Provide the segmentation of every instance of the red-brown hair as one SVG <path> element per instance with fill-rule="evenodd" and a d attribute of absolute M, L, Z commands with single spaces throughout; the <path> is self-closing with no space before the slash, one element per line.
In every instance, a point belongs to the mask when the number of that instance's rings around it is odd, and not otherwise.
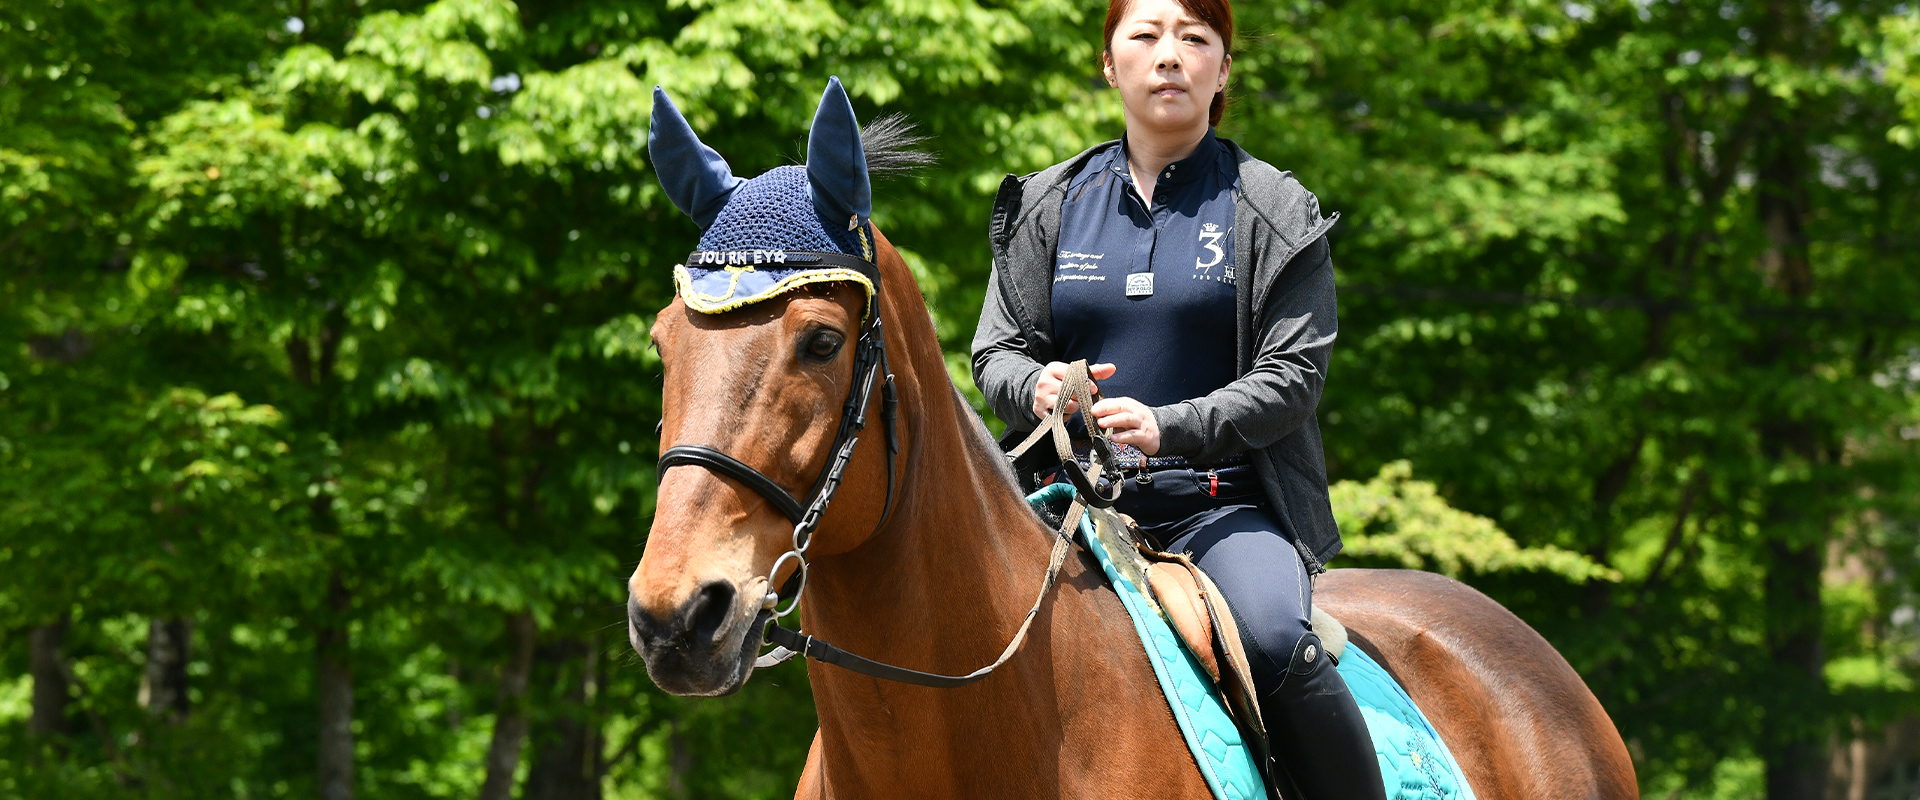
<path fill-rule="evenodd" d="M 1234 24 L 1231 0 L 1173 0 L 1190 14 L 1216 31 L 1222 38 L 1224 52 L 1230 56 L 1233 48 Z M 1103 50 L 1110 51 L 1113 37 L 1125 14 L 1130 10 L 1133 0 L 1109 0 L 1104 26 Z M 1209 110 L 1209 124 L 1217 127 L 1224 116 L 1227 92 L 1224 88 L 1213 97 Z"/>

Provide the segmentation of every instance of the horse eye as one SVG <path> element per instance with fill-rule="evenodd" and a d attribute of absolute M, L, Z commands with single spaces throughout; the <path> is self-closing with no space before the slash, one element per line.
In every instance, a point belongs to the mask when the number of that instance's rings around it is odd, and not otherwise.
<path fill-rule="evenodd" d="M 802 354 L 809 359 L 819 361 L 826 361 L 832 359 L 841 348 L 844 342 L 844 337 L 835 331 L 827 330 L 819 330 L 808 336 L 803 343 Z"/>

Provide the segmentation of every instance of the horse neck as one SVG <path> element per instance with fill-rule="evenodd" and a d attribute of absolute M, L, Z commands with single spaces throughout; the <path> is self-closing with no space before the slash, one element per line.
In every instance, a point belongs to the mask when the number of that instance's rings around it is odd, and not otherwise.
<path fill-rule="evenodd" d="M 902 391 L 906 443 L 899 468 L 901 497 L 892 519 L 864 545 L 823 565 L 820 577 L 859 594 L 857 613 L 850 619 L 821 619 L 822 625 L 886 628 L 884 617 L 913 619 L 982 617 L 967 622 L 975 627 L 1012 628 L 1030 604 L 1049 555 L 1049 530 L 1039 523 L 1000 463 L 1001 455 L 941 372 L 938 385 Z M 896 634 L 886 633 L 888 645 L 898 645 Z"/>
<path fill-rule="evenodd" d="M 1050 557 L 1050 531 L 1036 519 L 1017 490 L 1000 452 L 953 386 L 919 295 L 909 282 L 904 292 L 889 293 L 882 303 L 900 387 L 905 444 L 900 465 L 901 497 L 891 521 L 865 543 L 846 554 L 818 559 L 802 620 L 809 632 L 854 652 L 898 665 L 945 674 L 964 674 L 992 661 L 1016 632 L 1040 585 Z M 924 712 L 956 699 L 978 704 L 995 692 L 1017 691 L 1026 681 L 1005 678 L 1005 673 L 1043 673 L 1051 684 L 1052 645 L 1031 642 L 992 679 L 957 692 L 885 684 L 829 666 L 814 665 L 810 673 L 825 732 L 844 719 L 901 718 L 901 704 L 888 701 L 900 691 L 916 692 L 912 710 Z M 1057 592 L 1048 601 L 1049 615 L 1081 613 L 1076 598 Z M 950 715 L 957 726 L 979 715 Z"/>

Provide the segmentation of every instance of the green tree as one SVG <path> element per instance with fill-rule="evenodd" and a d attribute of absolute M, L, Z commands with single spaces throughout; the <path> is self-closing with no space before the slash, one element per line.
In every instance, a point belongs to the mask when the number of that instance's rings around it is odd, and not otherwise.
<path fill-rule="evenodd" d="M 1915 159 L 1887 138 L 1899 123 L 1896 88 L 1874 76 L 1879 30 L 1899 32 L 1895 5 L 1447 3 L 1378 3 L 1272 7 L 1245 15 L 1270 37 L 1236 62 L 1243 101 L 1231 126 L 1257 152 L 1294 169 L 1350 222 L 1336 237 L 1347 338 L 1337 352 L 1324 415 L 1336 475 L 1407 457 L 1456 505 L 1488 515 L 1523 544 L 1570 548 L 1624 574 L 1623 583 L 1550 584 L 1516 575 L 1481 583 L 1550 636 L 1590 680 L 1634 747 L 1650 792 L 1706 782 L 1727 759 L 1756 758 L 1764 767 L 1751 791 L 1779 799 L 1823 792 L 1830 719 L 1912 713 L 1911 697 L 1889 704 L 1887 686 L 1829 685 L 1829 654 L 1895 664 L 1890 639 L 1823 624 L 1823 569 L 1850 551 L 1902 561 L 1912 553 L 1912 394 L 1914 265 L 1902 226 L 1915 204 Z M 1912 595 L 1913 572 L 1868 587 L 1880 620 Z"/>
<path fill-rule="evenodd" d="M 698 234 L 660 195 L 644 155 L 649 88 L 661 83 L 741 175 L 796 161 L 824 77 L 842 77 L 863 120 L 901 111 L 928 136 L 939 166 L 878 187 L 877 221 L 913 267 L 958 382 L 987 275 L 986 213 L 1002 174 L 1041 168 L 1121 132 L 1118 100 L 1096 81 L 1101 7 L 1055 0 L 637 0 L 160 2 L 29 0 L 0 6 L 0 633 L 0 767 L 0 793 L 29 796 L 771 797 L 791 793 L 814 721 L 798 665 L 763 673 L 738 697 L 697 703 L 659 695 L 624 651 L 618 604 L 651 514 L 659 370 L 645 331 L 670 294 L 667 266 Z M 1807 798 L 1819 789 L 1829 735 L 1859 737 L 1913 712 L 1915 564 L 1920 367 L 1911 225 L 1920 173 L 1919 16 L 1894 2 L 1839 4 L 1363 0 L 1346 4 L 1242 3 L 1228 136 L 1300 178 L 1346 220 L 1334 233 L 1346 328 L 1322 413 L 1353 564 L 1410 564 L 1456 572 L 1512 607 L 1570 656 L 1627 734 L 1649 793 Z"/>

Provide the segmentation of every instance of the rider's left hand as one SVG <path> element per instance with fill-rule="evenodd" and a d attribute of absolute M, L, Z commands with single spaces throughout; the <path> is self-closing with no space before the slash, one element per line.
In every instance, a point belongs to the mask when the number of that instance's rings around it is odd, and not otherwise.
<path fill-rule="evenodd" d="M 1134 446 L 1149 456 L 1157 454 L 1160 448 L 1161 436 L 1157 421 L 1151 409 L 1133 398 L 1121 397 L 1101 400 L 1093 406 L 1092 411 L 1098 424 L 1109 431 L 1114 441 Z"/>

